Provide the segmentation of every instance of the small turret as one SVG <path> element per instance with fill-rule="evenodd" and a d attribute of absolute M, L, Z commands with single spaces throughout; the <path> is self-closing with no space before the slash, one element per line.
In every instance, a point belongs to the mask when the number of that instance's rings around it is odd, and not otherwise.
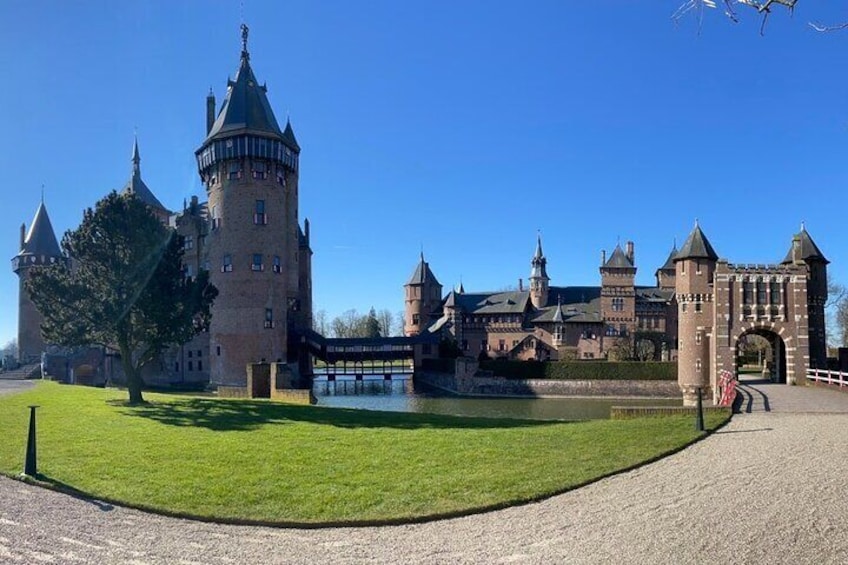
<path fill-rule="evenodd" d="M 414 272 L 405 286 L 405 301 L 404 334 L 410 336 L 419 334 L 429 326 L 432 314 L 436 313 L 441 302 L 442 287 L 430 269 L 429 264 L 424 260 L 423 251 L 420 256 L 420 260 Z"/>
<path fill-rule="evenodd" d="M 537 244 L 534 255 L 531 261 L 531 273 L 529 278 L 530 290 L 530 298 L 533 305 L 537 309 L 546 306 L 548 299 L 549 283 L 550 279 L 546 272 L 546 259 L 543 254 L 540 234 L 537 238 Z"/>
<path fill-rule="evenodd" d="M 157 218 L 167 225 L 170 215 L 170 211 L 163 205 L 142 180 L 140 166 L 140 154 L 137 136 L 134 140 L 132 154 L 132 168 L 131 177 L 125 186 L 122 192 L 124 194 L 133 194 L 148 206 Z"/>
<path fill-rule="evenodd" d="M 713 322 L 714 293 L 713 280 L 718 258 L 717 254 L 696 221 L 694 228 L 673 260 L 676 268 L 675 279 L 675 291 L 678 303 L 679 352 L 678 361 L 678 383 L 683 394 L 684 405 L 695 405 L 697 397 L 697 389 L 701 389 L 705 399 L 711 396 L 711 377 L 710 344 Z"/>
<path fill-rule="evenodd" d="M 661 289 L 667 289 L 672 290 L 675 288 L 676 270 L 674 260 L 676 258 L 678 251 L 675 243 L 667 259 L 663 265 L 656 270 L 655 275 L 657 282 L 657 287 Z"/>

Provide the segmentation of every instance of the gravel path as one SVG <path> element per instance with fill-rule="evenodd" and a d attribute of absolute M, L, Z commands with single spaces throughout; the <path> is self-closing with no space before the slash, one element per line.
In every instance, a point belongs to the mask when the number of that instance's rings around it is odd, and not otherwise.
<path fill-rule="evenodd" d="M 819 389 L 765 386 L 772 410 L 736 415 L 730 424 L 712 436 L 671 457 L 542 502 L 464 518 L 400 527 L 312 530 L 289 530 L 218 525 L 172 519 L 69 497 L 0 477 L 0 563 L 559 563 L 848 563 L 848 493 L 845 466 L 848 461 L 848 395 Z M 777 406 L 788 406 L 797 390 L 814 393 L 812 403 L 825 398 L 836 408 L 825 413 L 813 413 L 816 406 L 794 405 L 795 412 L 777 410 Z"/>
<path fill-rule="evenodd" d="M 8 380 L 0 379 L 0 395 L 9 394 L 22 391 L 32 387 L 34 385 L 34 381 L 28 380 L 14 380 L 10 379 Z"/>

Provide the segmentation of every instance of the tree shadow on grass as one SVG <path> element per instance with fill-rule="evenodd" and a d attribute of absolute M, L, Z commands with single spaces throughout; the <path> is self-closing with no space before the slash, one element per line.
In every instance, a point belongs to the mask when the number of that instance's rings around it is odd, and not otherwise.
<path fill-rule="evenodd" d="M 556 422 L 509 419 L 472 418 L 455 416 L 394 412 L 388 412 L 292 405 L 266 401 L 223 399 L 190 398 L 165 402 L 157 402 L 131 406 L 123 401 L 106 401 L 110 405 L 118 407 L 121 413 L 128 416 L 146 418 L 166 425 L 179 426 L 201 427 L 216 431 L 251 431 L 268 424 L 308 423 L 344 428 L 435 429 L 486 429 L 548 426 Z"/>

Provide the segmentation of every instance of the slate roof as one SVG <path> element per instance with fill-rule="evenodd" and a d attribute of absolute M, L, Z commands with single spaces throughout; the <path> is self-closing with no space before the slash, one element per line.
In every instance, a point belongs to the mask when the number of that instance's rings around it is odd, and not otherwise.
<path fill-rule="evenodd" d="M 674 261 L 677 255 L 678 251 L 675 244 L 674 245 L 667 259 L 663 265 L 659 267 L 658 271 L 675 271 Z"/>
<path fill-rule="evenodd" d="M 295 149 L 299 149 L 289 122 L 285 132 L 281 131 L 266 95 L 267 89 L 265 85 L 260 86 L 251 68 L 247 48 L 247 27 L 242 27 L 243 47 L 239 68 L 234 80 L 228 80 L 228 88 L 220 110 L 204 143 L 216 138 L 223 138 L 245 132 L 261 134 L 284 140 Z"/>
<path fill-rule="evenodd" d="M 531 261 L 531 271 L 530 278 L 532 279 L 537 278 L 546 279 L 550 280 L 546 272 L 546 260 L 542 251 L 541 240 L 541 236 L 537 236 L 537 244 L 534 255 Z"/>
<path fill-rule="evenodd" d="M 141 178 L 140 165 L 140 158 L 137 139 L 134 140 L 132 161 L 133 165 L 131 178 L 122 190 L 122 194 L 134 194 L 143 202 L 152 208 L 170 214 L 170 211 L 161 203 L 147 186 Z"/>
<path fill-rule="evenodd" d="M 50 219 L 43 200 L 39 206 L 25 238 L 23 247 L 17 256 L 29 255 L 51 257 L 61 257 L 62 254 L 55 235 Z"/>
<path fill-rule="evenodd" d="M 800 233 L 796 235 L 800 238 L 801 251 L 800 258 L 805 261 L 815 261 L 829 263 L 806 230 L 804 226 L 802 226 Z M 792 263 L 792 245 L 790 248 L 786 256 L 782 262 L 782 264 L 787 264 Z"/>
<path fill-rule="evenodd" d="M 601 287 L 575 286 L 576 287 L 550 287 L 549 292 L 548 305 L 540 309 L 530 321 L 534 323 L 557 322 L 560 315 L 564 323 L 600 323 L 602 319 L 600 313 L 600 299 Z"/>
<path fill-rule="evenodd" d="M 640 302 L 666 303 L 672 299 L 675 293 L 674 289 L 663 289 L 655 287 L 637 287 L 635 289 L 637 303 Z"/>
<path fill-rule="evenodd" d="M 719 258 L 715 251 L 700 228 L 697 222 L 683 245 L 676 255 L 673 261 L 676 262 L 684 259 L 703 258 L 715 261 Z"/>
<path fill-rule="evenodd" d="M 441 286 L 440 284 L 430 269 L 428 264 L 424 259 L 423 252 L 420 257 L 420 260 L 413 274 L 407 283 L 407 285 L 419 285 L 429 283 Z"/>
<path fill-rule="evenodd" d="M 458 308 L 467 313 L 478 314 L 509 314 L 522 313 L 526 310 L 529 299 L 529 291 L 506 291 L 494 293 L 469 293 L 457 294 L 453 293 L 455 302 Z"/>
<path fill-rule="evenodd" d="M 611 256 L 604 265 L 605 268 L 634 268 L 634 264 L 630 260 L 621 248 L 620 245 L 617 245 Z"/>

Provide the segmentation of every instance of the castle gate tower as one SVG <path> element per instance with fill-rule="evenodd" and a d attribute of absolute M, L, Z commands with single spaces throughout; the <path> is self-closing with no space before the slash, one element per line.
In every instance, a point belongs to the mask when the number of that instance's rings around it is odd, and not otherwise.
<path fill-rule="evenodd" d="M 683 392 L 684 404 L 691 405 L 695 402 L 695 387 L 701 387 L 707 398 L 717 401 L 720 394 L 718 386 L 723 372 L 737 377 L 737 362 L 743 338 L 752 334 L 767 339 L 771 354 L 766 367 L 766 376 L 775 382 L 790 384 L 805 384 L 806 369 L 826 361 L 824 348 L 825 324 L 823 306 L 827 296 L 826 281 L 826 259 L 803 227 L 801 233 L 794 236 L 789 253 L 780 264 L 731 264 L 717 255 L 697 225 L 675 258 L 676 274 L 676 293 L 679 306 L 679 341 L 678 382 Z"/>
<path fill-rule="evenodd" d="M 234 79 L 228 81 L 227 92 L 218 115 L 214 118 L 214 96 L 207 97 L 207 137 L 196 153 L 199 173 L 208 193 L 209 229 L 206 244 L 210 279 L 220 292 L 213 306 L 210 333 L 210 380 L 211 384 L 244 385 L 246 378 L 246 364 L 256 362 L 287 362 L 289 326 L 304 318 L 297 314 L 311 305 L 310 284 L 301 290 L 304 272 L 299 266 L 300 260 L 312 254 L 302 252 L 309 239 L 298 224 L 298 166 L 300 150 L 289 122 L 283 131 L 279 126 L 266 95 L 267 88 L 258 82 L 252 70 L 247 46 L 248 28 L 242 24 L 242 48 L 239 68 Z"/>
<path fill-rule="evenodd" d="M 62 254 L 43 200 L 37 210 L 28 232 L 21 225 L 20 244 L 20 251 L 12 260 L 12 269 L 19 277 L 18 351 L 18 361 L 22 364 L 39 361 L 46 345 L 42 338 L 40 326 L 43 318 L 36 308 L 25 288 L 25 283 L 28 279 L 32 269 L 66 260 Z"/>

